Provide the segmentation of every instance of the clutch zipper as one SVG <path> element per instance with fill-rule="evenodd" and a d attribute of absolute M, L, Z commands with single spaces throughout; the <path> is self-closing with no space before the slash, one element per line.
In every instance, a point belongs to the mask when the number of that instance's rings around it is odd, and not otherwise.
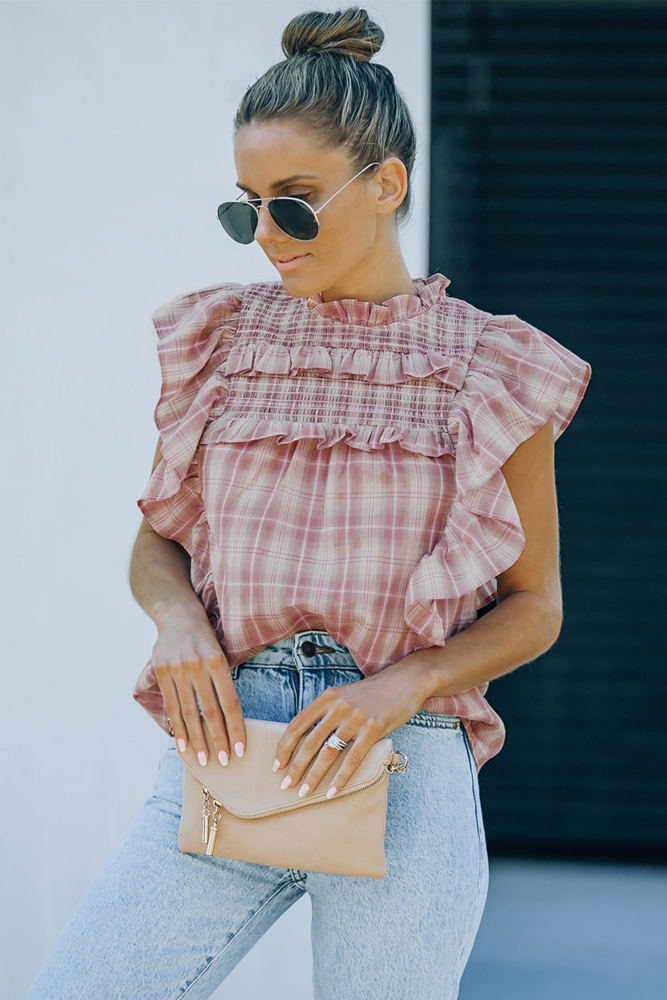
<path fill-rule="evenodd" d="M 214 852 L 218 834 L 221 824 L 224 805 L 215 799 L 208 788 L 202 785 L 202 844 L 206 844 L 206 856 L 212 856 Z M 360 793 L 382 781 L 387 773 L 405 773 L 408 763 L 408 757 L 401 751 L 394 751 L 390 760 L 384 763 L 382 772 L 372 781 L 360 788 L 355 788 L 348 790 L 343 789 L 336 797 L 338 798 Z M 275 813 L 293 810 L 292 803 L 271 811 Z M 322 804 L 324 800 L 320 799 L 303 803 L 300 808 L 311 805 Z M 396 761 L 397 756 L 403 759 Z"/>

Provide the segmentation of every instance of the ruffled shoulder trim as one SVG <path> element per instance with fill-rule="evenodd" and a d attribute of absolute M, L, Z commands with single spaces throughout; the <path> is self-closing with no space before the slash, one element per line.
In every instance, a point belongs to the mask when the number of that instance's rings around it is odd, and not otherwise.
<path fill-rule="evenodd" d="M 190 383 L 206 365 L 209 359 L 214 356 L 220 360 L 216 352 L 221 345 L 231 346 L 242 301 L 243 285 L 227 284 L 213 286 L 177 297 L 156 309 L 151 318 L 158 337 L 158 353 L 163 381 L 161 398 L 174 393 L 178 388 Z"/>
<path fill-rule="evenodd" d="M 480 485 L 507 460 L 520 444 L 552 419 L 555 439 L 559 437 L 571 421 L 581 402 L 591 375 L 590 365 L 542 331 L 513 315 L 492 317 L 481 333 L 461 391 L 455 398 L 449 425 L 460 452 L 460 489 L 462 493 Z"/>
<path fill-rule="evenodd" d="M 216 285 L 175 298 L 157 309 L 152 317 L 158 339 L 158 354 L 162 379 L 161 392 L 155 411 L 155 422 L 160 435 L 162 459 L 153 472 L 139 502 L 140 509 L 158 533 L 177 541 L 190 551 L 193 527 L 202 514 L 198 477 L 192 466 L 198 444 L 218 389 L 217 371 L 225 362 L 232 344 L 243 294 L 243 286 L 236 284 Z"/>
<path fill-rule="evenodd" d="M 551 420 L 556 439 L 571 422 L 584 394 L 592 372 L 589 365 L 546 334 L 513 315 L 491 317 L 480 336 L 462 389 L 454 395 L 448 424 L 455 452 L 456 494 L 443 535 L 435 549 L 421 560 L 409 582 L 405 606 L 405 621 L 430 644 L 439 645 L 450 632 L 462 598 L 476 593 L 478 608 L 491 601 L 496 593 L 495 578 L 515 563 L 524 548 L 526 539 L 516 507 L 501 469 L 516 448 Z"/>

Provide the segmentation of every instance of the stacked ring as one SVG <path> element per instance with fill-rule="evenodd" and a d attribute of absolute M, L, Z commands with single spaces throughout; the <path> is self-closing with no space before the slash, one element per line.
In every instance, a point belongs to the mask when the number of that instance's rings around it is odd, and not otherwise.
<path fill-rule="evenodd" d="M 326 741 L 325 745 L 337 750 L 341 751 L 347 746 L 349 741 L 347 742 L 341 739 L 333 732 Z"/>

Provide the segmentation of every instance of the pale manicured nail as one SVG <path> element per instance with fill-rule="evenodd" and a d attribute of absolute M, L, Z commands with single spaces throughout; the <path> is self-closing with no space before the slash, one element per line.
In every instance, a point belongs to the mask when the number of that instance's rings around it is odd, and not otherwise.
<path fill-rule="evenodd" d="M 276 758 L 273 764 L 273 768 L 272 768 L 274 773 L 279 769 L 280 765 L 280 761 Z"/>
<path fill-rule="evenodd" d="M 336 793 L 338 789 L 334 786 L 332 786 L 328 789 L 326 797 L 329 799 L 333 797 Z"/>
<path fill-rule="evenodd" d="M 185 752 L 186 747 L 186 743 L 185 739 L 181 738 L 178 738 L 177 743 L 178 748 L 180 752 Z"/>
<path fill-rule="evenodd" d="M 305 796 L 308 791 L 309 791 L 310 787 L 308 783 L 303 783 L 298 792 L 298 796 L 301 797 Z"/>
<path fill-rule="evenodd" d="M 204 751 L 199 751 L 197 754 L 197 759 L 201 766 L 206 766 L 208 758 Z"/>
<path fill-rule="evenodd" d="M 234 749 L 237 757 L 241 758 L 244 754 L 244 744 L 240 741 L 235 744 Z"/>
<path fill-rule="evenodd" d="M 224 751 L 219 751 L 217 756 L 219 761 L 221 765 L 226 766 L 228 765 L 228 754 Z"/>
<path fill-rule="evenodd" d="M 288 774 L 283 780 L 280 786 L 280 788 L 284 790 L 286 789 L 291 785 L 292 781 L 292 777 Z"/>

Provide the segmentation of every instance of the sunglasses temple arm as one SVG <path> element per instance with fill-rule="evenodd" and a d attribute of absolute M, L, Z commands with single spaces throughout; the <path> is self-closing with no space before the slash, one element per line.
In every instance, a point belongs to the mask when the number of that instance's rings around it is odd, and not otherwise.
<path fill-rule="evenodd" d="M 377 162 L 368 164 L 341 187 L 315 211 L 311 209 L 316 216 L 340 193 L 363 173 L 371 167 L 375 167 L 380 165 L 379 161 Z"/>

